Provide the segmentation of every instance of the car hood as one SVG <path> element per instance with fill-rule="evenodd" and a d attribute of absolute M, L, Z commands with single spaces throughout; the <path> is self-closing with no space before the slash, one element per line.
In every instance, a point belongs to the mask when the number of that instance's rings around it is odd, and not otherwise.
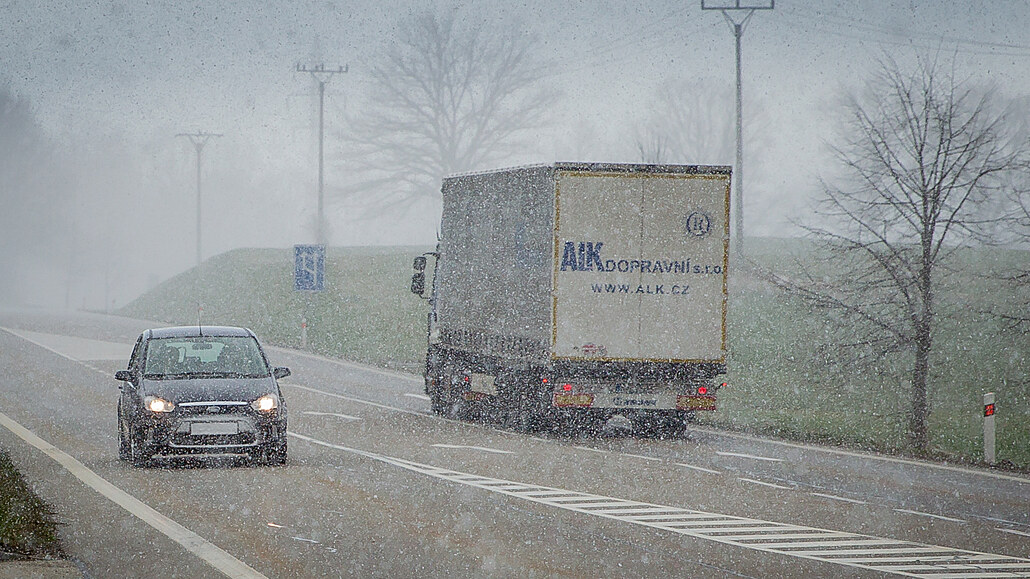
<path fill-rule="evenodd" d="M 198 378 L 155 380 L 144 380 L 141 394 L 157 396 L 176 404 L 191 402 L 216 401 L 252 401 L 265 394 L 274 393 L 278 394 L 278 390 L 274 377 L 264 378 Z"/>

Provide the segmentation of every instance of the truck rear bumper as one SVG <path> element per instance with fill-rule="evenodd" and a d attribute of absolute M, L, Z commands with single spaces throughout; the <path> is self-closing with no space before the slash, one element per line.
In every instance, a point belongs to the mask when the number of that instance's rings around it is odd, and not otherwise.
<path fill-rule="evenodd" d="M 712 411 L 716 410 L 716 397 L 711 395 L 689 395 L 669 393 L 636 393 L 628 394 L 607 392 L 587 393 L 576 393 L 554 392 L 552 400 L 553 405 L 558 408 L 581 408 L 615 410 L 661 410 Z"/>

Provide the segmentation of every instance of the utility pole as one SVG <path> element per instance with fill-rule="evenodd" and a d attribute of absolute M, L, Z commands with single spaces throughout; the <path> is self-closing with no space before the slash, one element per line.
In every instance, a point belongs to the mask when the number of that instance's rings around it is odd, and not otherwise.
<path fill-rule="evenodd" d="M 310 67 L 298 64 L 295 71 L 310 73 L 319 85 L 319 140 L 318 163 L 318 201 L 316 231 L 316 243 L 323 246 L 326 242 L 324 222 L 324 104 L 325 86 L 334 74 L 340 74 L 348 72 L 348 65 L 327 68 L 325 64 L 314 65 Z"/>
<path fill-rule="evenodd" d="M 743 160 L 742 119 L 741 39 L 747 24 L 756 10 L 773 10 L 775 0 L 760 1 L 753 0 L 701 0 L 701 10 L 720 10 L 730 27 L 735 39 L 736 65 L 736 156 L 733 179 L 734 184 L 736 245 L 738 255 L 744 256 L 743 200 L 742 194 Z M 734 11 L 744 11 L 744 16 L 739 22 L 730 15 Z"/>
<path fill-rule="evenodd" d="M 200 131 L 193 133 L 182 133 L 175 135 L 178 137 L 187 137 L 194 147 L 196 152 L 196 165 L 197 169 L 196 178 L 196 192 L 197 196 L 196 205 L 196 265 L 200 265 L 202 258 L 201 243 L 202 223 L 201 218 L 202 214 L 201 195 L 201 162 L 202 150 L 204 146 L 211 138 L 223 136 L 220 134 L 201 132 Z"/>

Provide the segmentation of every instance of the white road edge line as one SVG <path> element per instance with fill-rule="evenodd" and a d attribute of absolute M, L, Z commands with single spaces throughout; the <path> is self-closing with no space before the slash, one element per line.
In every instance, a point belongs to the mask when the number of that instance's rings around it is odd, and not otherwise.
<path fill-rule="evenodd" d="M 195 555 L 229 578 L 268 578 L 238 559 L 192 531 L 152 508 L 98 475 L 75 458 L 41 438 L 0 411 L 0 424 L 27 443 L 49 456 L 82 482 L 180 545 L 187 551 Z"/>

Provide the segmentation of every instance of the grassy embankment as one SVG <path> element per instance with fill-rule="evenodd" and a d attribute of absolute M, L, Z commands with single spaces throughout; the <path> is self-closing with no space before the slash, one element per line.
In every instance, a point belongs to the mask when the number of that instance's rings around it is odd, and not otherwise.
<path fill-rule="evenodd" d="M 0 561 L 28 559 L 59 558 L 62 554 L 57 535 L 54 513 L 51 507 L 34 494 L 14 467 L 7 455 L 0 450 Z"/>
<path fill-rule="evenodd" d="M 204 307 L 204 322 L 250 326 L 268 343 L 299 347 L 301 318 L 307 317 L 309 348 L 322 354 L 417 372 L 421 368 L 427 304 L 409 293 L 411 258 L 428 248 L 331 248 L 327 257 L 327 291 L 316 296 L 292 291 L 292 250 L 238 250 L 210 259 L 198 268 L 172 278 L 123 309 L 121 314 L 176 323 L 196 323 L 198 300 Z M 747 431 L 894 452 L 904 452 L 908 368 L 904 359 L 882 364 L 879 373 L 830 367 L 817 350 L 835 340 L 822 316 L 739 271 L 732 280 L 729 325 L 731 386 L 721 392 L 720 412 L 702 418 L 706 423 Z M 933 454 L 955 460 L 974 462 L 982 459 L 982 393 L 994 390 L 998 398 L 998 459 L 1030 468 L 1030 337 L 981 312 L 990 303 L 1011 300 L 987 274 L 1030 262 L 1030 252 L 985 250 L 965 253 L 961 258 L 977 272 L 952 287 L 941 287 L 939 326 L 933 360 L 930 431 Z M 769 240 L 749 243 L 754 259 L 770 269 L 786 268 L 791 254 L 806 251 L 798 240 Z"/>

